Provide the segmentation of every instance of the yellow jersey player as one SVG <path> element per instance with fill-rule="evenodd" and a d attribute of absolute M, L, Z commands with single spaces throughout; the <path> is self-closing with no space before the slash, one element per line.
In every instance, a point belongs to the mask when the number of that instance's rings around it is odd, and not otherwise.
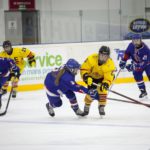
<path fill-rule="evenodd" d="M 25 66 L 25 62 L 24 58 L 27 58 L 28 60 L 29 65 L 32 67 L 34 67 L 36 65 L 35 54 L 28 49 L 27 48 L 13 47 L 12 46 L 11 42 L 9 41 L 4 41 L 3 44 L 3 49 L 5 49 L 1 52 L 0 53 L 0 57 L 9 58 L 13 59 L 17 66 L 19 67 L 20 71 L 20 75 L 21 75 L 23 71 Z M 7 88 L 9 84 L 9 80 L 10 82 L 11 80 L 13 89 L 12 96 L 14 99 L 16 96 L 19 79 L 18 78 L 14 78 L 10 77 L 10 79 L 3 85 L 2 90 L 2 94 L 6 94 L 7 92 Z"/>
<path fill-rule="evenodd" d="M 99 93 L 98 104 L 98 108 L 100 116 L 104 116 L 105 115 L 105 111 L 104 108 L 106 104 L 107 97 L 107 93 L 108 89 L 112 83 L 114 76 L 115 66 L 113 61 L 110 57 L 110 48 L 106 46 L 102 46 L 99 50 L 99 53 L 93 54 L 87 57 L 87 58 L 81 66 L 81 76 L 84 81 L 88 86 L 88 89 L 92 89 Z M 87 94 L 85 97 L 84 101 L 85 101 L 84 112 L 87 116 L 89 113 L 90 106 L 93 101 L 93 99 Z M 94 83 L 102 85 L 99 87 L 98 87 L 92 84 Z"/>

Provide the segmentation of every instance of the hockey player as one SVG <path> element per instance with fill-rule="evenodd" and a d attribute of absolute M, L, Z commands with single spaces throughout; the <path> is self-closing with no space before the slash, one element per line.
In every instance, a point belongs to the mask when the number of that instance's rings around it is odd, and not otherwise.
<path fill-rule="evenodd" d="M 4 50 L 1 52 L 0 53 L 0 57 L 10 58 L 14 60 L 17 66 L 19 67 L 20 71 L 20 75 L 21 75 L 24 69 L 25 65 L 24 57 L 25 58 L 29 59 L 28 60 L 29 65 L 32 67 L 34 67 L 36 64 L 35 58 L 35 54 L 28 49 L 26 48 L 12 47 L 12 45 L 10 41 L 5 41 L 4 40 L 3 45 Z M 17 90 L 19 79 L 20 78 L 16 78 L 14 81 L 13 78 L 10 78 L 10 81 L 13 81 L 12 86 L 13 84 L 13 90 L 12 97 L 15 98 L 16 96 Z M 2 94 L 6 94 L 7 92 L 7 88 L 9 84 L 9 81 L 7 81 L 2 88 Z"/>
<path fill-rule="evenodd" d="M 119 64 L 120 68 L 123 69 L 126 67 L 128 71 L 132 71 L 133 73 L 134 78 L 141 93 L 139 96 L 139 98 L 143 98 L 142 99 L 147 97 L 147 93 L 144 81 L 143 80 L 143 75 L 144 71 L 145 71 L 148 78 L 150 81 L 150 50 L 146 44 L 142 41 L 142 36 L 139 34 L 134 34 L 132 38 L 132 42 L 130 43 L 125 51 L 124 55 L 122 59 Z M 126 64 L 128 59 L 130 59 L 131 57 L 132 63 L 127 65 Z"/>
<path fill-rule="evenodd" d="M 10 71 L 11 72 L 11 76 L 14 76 L 15 78 L 19 78 L 19 69 L 16 65 L 12 59 L 4 58 L 0 58 L 0 109 L 2 105 L 1 101 L 2 93 L 2 89 L 1 89 L 5 82 L 9 79 L 10 75 Z"/>
<path fill-rule="evenodd" d="M 74 59 L 69 59 L 65 65 L 55 70 L 48 73 L 45 79 L 44 83 L 46 91 L 47 96 L 49 101 L 50 102 L 46 104 L 46 107 L 48 111 L 50 116 L 55 116 L 54 108 L 56 107 L 60 107 L 62 104 L 61 96 L 64 95 L 68 98 L 71 104 L 71 108 L 72 108 L 76 115 L 80 116 L 84 116 L 84 112 L 80 110 L 80 109 L 77 102 L 76 96 L 74 92 L 88 93 L 92 96 L 91 97 L 97 98 L 98 94 L 97 92 L 90 90 L 92 91 L 88 91 L 88 89 L 82 86 L 78 85 L 75 81 L 75 76 L 79 70 L 80 68 L 80 64 Z"/>
<path fill-rule="evenodd" d="M 106 46 L 102 46 L 99 50 L 99 53 L 91 54 L 93 55 L 88 56 L 84 62 L 81 66 L 81 76 L 86 84 L 88 85 L 88 89 L 94 89 L 98 91 L 99 95 L 98 106 L 99 113 L 102 117 L 103 116 L 105 115 L 105 111 L 104 108 L 106 104 L 107 95 L 107 91 L 112 82 L 114 78 L 114 74 L 113 73 L 115 70 L 115 66 L 113 61 L 110 57 L 110 48 Z M 93 101 L 93 99 L 88 95 L 86 95 L 84 101 L 85 101 L 84 112 L 87 116 L 89 113 L 90 106 Z M 92 84 L 93 82 L 101 85 L 100 88 L 99 88 Z"/>

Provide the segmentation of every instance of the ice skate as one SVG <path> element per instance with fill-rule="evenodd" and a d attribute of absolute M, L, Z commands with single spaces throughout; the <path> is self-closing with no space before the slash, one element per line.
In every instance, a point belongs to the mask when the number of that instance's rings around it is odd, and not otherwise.
<path fill-rule="evenodd" d="M 1 99 L 0 97 L 0 110 L 2 105 Z"/>
<path fill-rule="evenodd" d="M 86 115 L 90 114 L 89 113 L 90 106 L 85 104 L 84 109 L 84 114 Z"/>
<path fill-rule="evenodd" d="M 104 106 L 105 107 L 104 105 L 99 105 L 98 107 L 99 113 L 102 119 L 103 117 L 104 116 L 105 116 Z"/>
<path fill-rule="evenodd" d="M 146 91 L 141 91 L 141 94 L 139 96 L 140 100 L 144 100 L 148 99 L 148 95 Z"/>
<path fill-rule="evenodd" d="M 81 117 L 85 116 L 85 113 L 84 112 L 80 110 L 80 109 L 79 107 L 76 111 L 74 110 L 77 116 L 83 116 Z"/>
<path fill-rule="evenodd" d="M 77 107 L 79 106 L 71 106 L 71 107 L 77 116 L 83 116 L 81 117 L 85 116 L 84 112 L 79 108 Z"/>
<path fill-rule="evenodd" d="M 48 105 L 50 104 L 48 103 L 47 102 L 46 107 L 50 116 L 54 117 L 55 115 L 55 113 L 52 106 Z"/>

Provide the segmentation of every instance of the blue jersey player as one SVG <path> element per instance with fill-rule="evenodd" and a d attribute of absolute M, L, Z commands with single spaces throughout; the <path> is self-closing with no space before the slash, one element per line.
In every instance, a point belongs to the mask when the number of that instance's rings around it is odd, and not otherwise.
<path fill-rule="evenodd" d="M 128 46 L 125 52 L 124 56 L 120 62 L 119 66 L 120 66 L 121 69 L 124 69 L 126 67 L 128 71 L 132 71 L 133 73 L 134 79 L 136 80 L 139 90 L 140 88 L 141 94 L 139 96 L 139 98 L 145 98 L 147 97 L 147 93 L 144 81 L 143 80 L 143 72 L 145 71 L 146 74 L 150 82 L 150 50 L 146 44 L 142 41 L 142 38 L 140 34 L 134 34 L 132 38 L 132 41 Z M 131 57 L 131 64 L 126 65 L 127 60 L 130 59 Z"/>
<path fill-rule="evenodd" d="M 2 93 L 2 89 L 1 89 L 4 84 L 8 79 L 9 81 L 10 75 L 11 77 L 13 76 L 18 77 L 19 75 L 19 69 L 16 65 L 12 59 L 6 58 L 0 58 L 0 109 L 2 105 L 1 101 Z"/>
<path fill-rule="evenodd" d="M 83 111 L 81 111 L 78 105 L 78 104 L 75 93 L 73 92 L 78 92 L 85 93 L 89 94 L 93 99 L 98 99 L 98 93 L 95 91 L 88 91 L 88 89 L 82 86 L 77 84 L 75 81 L 75 76 L 79 70 L 80 68 L 80 64 L 74 59 L 69 59 L 66 64 L 58 69 L 55 70 L 48 73 L 45 79 L 44 85 L 45 85 L 47 97 L 48 97 L 49 103 L 46 104 L 46 107 L 48 111 L 50 116 L 55 116 L 55 113 L 53 108 L 60 107 L 62 104 L 61 96 L 64 95 L 68 98 L 72 108 L 76 115 L 80 116 L 84 116 L 85 115 Z"/>

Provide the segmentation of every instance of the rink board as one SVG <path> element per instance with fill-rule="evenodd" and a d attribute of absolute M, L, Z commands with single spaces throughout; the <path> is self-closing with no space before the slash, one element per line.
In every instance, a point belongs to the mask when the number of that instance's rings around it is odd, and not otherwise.
<path fill-rule="evenodd" d="M 57 68 L 64 64 L 69 58 L 73 58 L 77 60 L 82 64 L 86 58 L 86 57 L 90 55 L 90 54 L 97 53 L 100 47 L 103 45 L 109 46 L 111 50 L 111 57 L 114 61 L 117 69 L 116 74 L 119 69 L 119 62 L 122 57 L 124 52 L 130 41 L 116 41 L 112 42 L 99 42 L 83 43 L 79 43 L 59 44 L 50 44 L 30 45 L 25 45 L 26 48 L 28 48 L 36 54 L 36 60 L 37 64 L 35 68 L 31 68 L 27 63 L 24 71 L 22 75 L 21 76 L 18 89 L 20 91 L 27 91 L 43 89 L 43 85 L 45 77 L 49 71 L 54 70 L 52 69 Z M 133 78 L 133 75 L 126 70 L 123 70 L 119 75 L 117 79 L 116 81 L 115 79 L 115 84 L 126 83 L 130 83 L 135 82 Z M 80 75 L 77 75 L 76 80 L 77 81 L 82 84 Z M 150 40 L 145 40 L 144 42 L 150 47 Z M 20 46 L 16 46 L 19 47 L 24 47 L 24 45 Z M 145 81 L 147 81 L 147 78 L 145 78 Z"/>

